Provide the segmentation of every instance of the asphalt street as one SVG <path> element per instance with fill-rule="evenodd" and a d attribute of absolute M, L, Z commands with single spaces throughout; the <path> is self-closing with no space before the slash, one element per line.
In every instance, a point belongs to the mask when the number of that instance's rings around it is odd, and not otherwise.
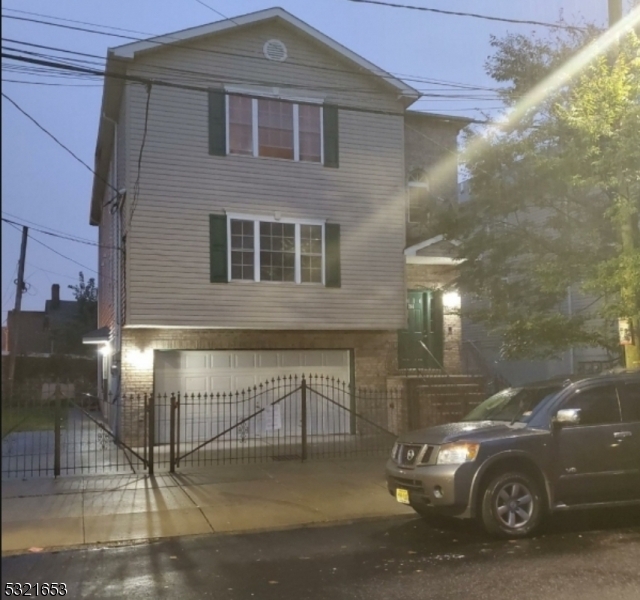
<path fill-rule="evenodd" d="M 242 535 L 206 535 L 168 539 L 144 544 L 9 556 L 2 559 L 2 590 L 8 582 L 32 583 L 65 582 L 69 598 L 213 599 L 300 600 L 357 599 L 377 600 L 404 599 L 466 600 L 504 598 L 531 599 L 640 600 L 640 509 L 617 512 L 587 512 L 555 517 L 538 537 L 520 541 L 493 540 L 471 524 L 457 522 L 435 529 L 417 518 L 397 518 L 344 525 Z"/>

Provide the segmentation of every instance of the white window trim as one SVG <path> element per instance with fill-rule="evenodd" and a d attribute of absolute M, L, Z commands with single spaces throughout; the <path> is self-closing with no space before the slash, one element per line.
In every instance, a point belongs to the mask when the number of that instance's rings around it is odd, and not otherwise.
<path fill-rule="evenodd" d="M 274 157 L 259 156 L 259 131 L 258 108 L 258 97 L 277 99 L 293 103 L 293 127 L 294 159 L 275 158 L 275 160 L 282 160 L 324 165 L 324 113 L 323 100 L 304 98 L 298 98 L 253 91 L 237 91 L 234 86 L 225 86 L 225 107 L 225 133 L 226 155 L 243 156 L 242 154 L 231 154 L 230 149 L 230 125 L 229 94 L 244 95 L 251 94 L 252 110 L 252 154 L 253 158 L 274 159 Z M 300 160 L 300 139 L 299 108 L 300 104 L 314 104 L 320 106 L 320 162 Z M 237 90 L 243 90 L 243 88 L 237 88 Z"/>
<path fill-rule="evenodd" d="M 294 283 L 298 285 L 325 286 L 325 262 L 326 258 L 325 239 L 325 229 L 326 219 L 313 219 L 277 218 L 273 216 L 226 212 L 227 220 L 227 264 L 228 282 L 243 283 L 261 282 L 260 275 L 260 222 L 295 224 L 295 269 L 294 282 L 282 281 L 266 281 L 265 283 L 280 285 Z M 231 220 L 239 220 L 252 221 L 254 226 L 254 280 L 232 279 L 231 256 L 232 252 L 231 241 Z M 300 225 L 313 225 L 321 227 L 322 258 L 321 275 L 321 283 L 309 282 L 302 282 L 301 271 L 301 244 Z"/>
<path fill-rule="evenodd" d="M 325 101 L 325 96 L 315 97 L 308 96 L 306 90 L 296 90 L 299 95 L 283 92 L 277 87 L 270 88 L 257 86 L 253 87 L 245 86 L 225 85 L 224 89 L 227 94 L 233 94 L 276 99 L 298 103 L 323 105 Z"/>

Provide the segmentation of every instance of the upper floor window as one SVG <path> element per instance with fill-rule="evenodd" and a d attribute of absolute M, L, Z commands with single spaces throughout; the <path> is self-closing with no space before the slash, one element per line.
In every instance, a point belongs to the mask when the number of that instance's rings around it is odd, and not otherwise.
<path fill-rule="evenodd" d="M 408 183 L 408 221 L 414 223 L 427 223 L 431 215 L 431 201 L 429 183 L 423 170 L 416 170 L 411 173 Z"/>
<path fill-rule="evenodd" d="M 229 253 L 231 280 L 270 281 L 301 283 L 324 283 L 323 279 L 325 255 L 324 244 L 324 223 L 285 222 L 263 219 L 231 218 L 229 222 L 230 242 Z"/>
<path fill-rule="evenodd" d="M 323 109 L 321 105 L 303 104 L 268 98 L 253 98 L 231 94 L 227 98 L 228 139 L 227 144 L 227 153 L 234 154 L 268 157 L 319 163 L 323 162 Z"/>

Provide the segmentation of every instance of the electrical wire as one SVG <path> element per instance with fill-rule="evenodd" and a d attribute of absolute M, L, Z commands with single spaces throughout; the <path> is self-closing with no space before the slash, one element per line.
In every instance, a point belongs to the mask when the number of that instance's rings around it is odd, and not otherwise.
<path fill-rule="evenodd" d="M 112 37 L 117 37 L 134 41 L 144 41 L 151 42 L 160 46 L 172 46 L 173 42 L 162 42 L 155 38 L 160 38 L 181 40 L 171 35 L 160 35 L 138 32 L 153 38 L 142 38 L 106 32 L 88 28 L 78 27 L 34 19 L 9 15 L 5 15 L 6 18 L 21 20 L 54 27 L 58 27 Z M 249 54 L 202 48 L 181 43 L 181 48 L 193 50 L 198 52 L 244 58 L 263 61 L 264 57 L 260 53 Z M 287 64 L 325 71 L 344 73 L 350 75 L 354 75 L 354 70 L 343 69 L 310 63 L 288 60 Z M 378 72 L 360 74 L 374 76 L 378 78 L 388 79 L 389 76 L 396 77 L 393 73 L 379 69 Z M 426 78 L 409 76 L 404 76 L 405 81 L 417 81 L 429 83 L 442 84 Z M 74 22 L 90 25 L 94 27 L 102 27 L 101 25 L 68 19 L 59 19 L 69 22 Z M 27 13 L 46 18 L 52 18 L 57 19 L 57 17 L 35 13 Z M 445 82 L 447 86 L 456 82 Z M 123 29 L 108 27 L 112 29 L 122 30 Z"/>
<path fill-rule="evenodd" d="M 453 99 L 485 101 L 493 101 L 499 99 L 500 88 L 473 87 L 461 84 L 448 89 L 452 91 L 447 93 L 447 88 L 430 88 L 424 89 L 416 88 L 421 93 L 422 97 L 437 98 L 439 102 L 449 98 Z M 156 65 L 150 68 L 154 71 L 185 74 L 201 79 L 205 78 L 208 84 L 213 78 L 219 82 L 228 81 L 228 77 L 211 73 L 205 73 L 188 69 Z M 346 91 L 371 95 L 372 89 L 330 86 L 319 87 L 309 88 L 321 91 Z M 56 52 L 74 53 L 71 50 L 16 40 L 11 38 L 2 38 L 7 42 L 45 49 Z M 104 69 L 104 59 L 96 55 L 84 53 L 77 53 L 80 56 L 97 58 L 100 62 L 83 60 L 81 63 L 97 65 Z M 54 55 L 30 52 L 17 48 L 4 47 L 5 49 L 46 58 L 59 58 Z M 235 80 L 241 82 L 271 84 L 273 82 L 259 81 L 252 79 L 240 78 L 236 77 Z M 477 92 L 483 92 L 490 95 L 480 96 Z M 435 85 L 447 85 L 438 82 Z M 384 94 L 381 90 L 377 93 Z"/>
<path fill-rule="evenodd" d="M 195 0 L 196 2 L 212 11 L 227 20 L 231 21 L 237 25 L 240 25 L 235 20 L 229 17 L 228 17 L 216 9 L 207 4 L 201 0 Z"/>
<path fill-rule="evenodd" d="M 81 267 L 90 271 L 97 274 L 101 274 L 99 272 L 61 253 L 33 236 L 29 232 L 28 237 L 37 243 L 65 259 L 76 264 Z M 102 276 L 110 277 L 103 273 Z"/>
<path fill-rule="evenodd" d="M 129 227 L 130 227 L 137 204 L 138 204 L 142 161 L 143 153 L 146 141 L 148 128 L 149 112 L 152 87 L 149 83 L 146 88 L 147 94 L 145 110 L 143 134 L 138 158 L 136 179 L 133 190 L 133 196 L 129 219 Z"/>
<path fill-rule="evenodd" d="M 118 250 L 119 248 L 112 246 L 103 245 L 98 243 L 73 237 L 74 236 L 55 233 L 36 227 L 29 226 L 30 230 L 37 231 L 42 234 L 86 245 L 108 249 Z M 1 220 L 4 222 L 16 225 L 23 227 L 25 224 L 2 217 Z"/>
<path fill-rule="evenodd" d="M 103 182 L 117 193 L 119 193 L 117 189 L 99 175 L 86 163 L 49 131 L 23 109 L 3 91 L 2 96 L 7 100 L 20 112 L 35 124 L 40 129 L 51 138 L 81 164 Z"/>
<path fill-rule="evenodd" d="M 514 24 L 541 26 L 549 28 L 573 31 L 585 31 L 585 28 L 582 27 L 532 20 L 513 19 L 504 17 L 499 17 L 475 13 L 438 9 L 412 5 L 390 3 L 382 0 L 349 0 L 350 2 L 412 10 L 439 14 L 451 16 L 467 17 L 492 21 L 503 22 Z"/>

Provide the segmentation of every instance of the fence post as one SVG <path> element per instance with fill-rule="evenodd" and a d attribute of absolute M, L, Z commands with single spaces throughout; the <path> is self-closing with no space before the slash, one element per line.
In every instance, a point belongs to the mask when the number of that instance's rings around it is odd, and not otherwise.
<path fill-rule="evenodd" d="M 60 476 L 61 470 L 61 392 L 59 382 L 57 382 L 55 387 L 54 398 L 55 398 L 54 405 L 54 477 Z"/>
<path fill-rule="evenodd" d="M 149 396 L 149 405 L 148 421 L 147 425 L 148 429 L 148 440 L 149 444 L 148 453 L 148 457 L 149 475 L 154 476 L 154 456 L 155 434 L 155 396 L 153 392 Z"/>
<path fill-rule="evenodd" d="M 174 393 L 171 393 L 170 404 L 170 473 L 175 473 L 175 437 L 176 415 L 176 398 Z"/>
<path fill-rule="evenodd" d="M 303 375 L 301 386 L 301 441 L 302 445 L 301 454 L 301 461 L 304 462 L 307 458 L 307 385 L 306 380 Z"/>

